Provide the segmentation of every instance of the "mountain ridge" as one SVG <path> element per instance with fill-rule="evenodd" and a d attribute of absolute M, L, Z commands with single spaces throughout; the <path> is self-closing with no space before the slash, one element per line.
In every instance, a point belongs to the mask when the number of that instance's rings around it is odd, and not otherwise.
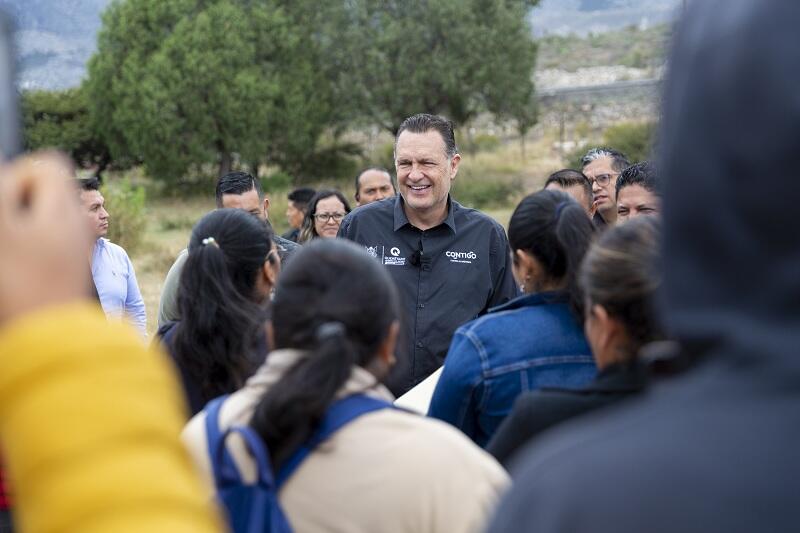
<path fill-rule="evenodd" d="M 86 72 L 86 64 L 95 50 L 97 33 L 101 25 L 101 13 L 113 0 L 0 0 L 0 8 L 9 13 L 15 21 L 18 29 L 16 43 L 19 54 L 19 85 L 21 89 L 63 89 L 79 85 Z M 540 37 L 545 35 L 594 34 L 632 25 L 644 28 L 653 25 L 673 20 L 681 4 L 681 0 L 544 0 L 530 12 L 530 20 L 534 35 Z"/>

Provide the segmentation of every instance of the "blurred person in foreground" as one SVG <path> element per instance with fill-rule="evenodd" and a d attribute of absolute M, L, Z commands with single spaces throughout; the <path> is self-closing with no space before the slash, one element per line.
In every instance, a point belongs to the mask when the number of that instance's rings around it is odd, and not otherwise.
<path fill-rule="evenodd" d="M 616 184 L 618 221 L 622 222 L 642 216 L 658 216 L 661 211 L 661 196 L 660 185 L 655 165 L 651 162 L 646 161 L 629 166 L 621 173 Z"/>
<path fill-rule="evenodd" d="M 356 190 L 355 195 L 356 205 L 361 206 L 397 195 L 394 183 L 390 174 L 387 170 L 380 168 L 369 168 L 360 173 L 356 178 L 355 183 Z"/>
<path fill-rule="evenodd" d="M 280 260 L 271 229 L 265 221 L 239 209 L 219 209 L 205 215 L 193 228 L 186 262 L 183 266 L 178 293 L 178 306 L 182 320 L 170 323 L 158 332 L 178 368 L 192 415 L 199 412 L 210 399 L 239 389 L 267 357 L 268 349 L 265 326 L 268 299 L 280 271 Z"/>
<path fill-rule="evenodd" d="M 664 338 L 655 314 L 653 298 L 660 281 L 656 271 L 659 240 L 658 219 L 644 217 L 609 229 L 591 247 L 580 269 L 579 280 L 585 300 L 584 330 L 599 372 L 596 378 L 585 387 L 574 389 L 548 387 L 520 396 L 487 447 L 487 451 L 505 465 L 524 444 L 547 429 L 580 414 L 634 397 L 644 391 L 647 381 L 646 365 L 639 359 L 640 350 L 648 344 Z"/>
<path fill-rule="evenodd" d="M 582 172 L 591 182 L 593 194 L 593 205 L 596 212 L 593 218 L 595 225 L 599 228 L 615 224 L 617 219 L 616 194 L 616 182 L 621 172 L 631 164 L 628 158 L 620 152 L 611 148 L 603 147 L 591 148 L 582 158 Z"/>
<path fill-rule="evenodd" d="M 177 437 L 184 411 L 173 374 L 162 353 L 145 349 L 137 335 L 127 326 L 109 322 L 90 301 L 85 256 L 75 251 L 89 248 L 96 235 L 87 232 L 84 218 L 76 198 L 64 161 L 54 155 L 33 155 L 0 169 L 0 240 L 5 248 L 0 256 L 0 442 L 13 490 L 15 526 L 25 533 L 62 531 L 107 532 L 171 531 L 188 533 L 221 531 L 221 526 Z"/>
<path fill-rule="evenodd" d="M 558 191 L 540 191 L 523 199 L 512 214 L 508 231 L 514 275 L 523 295 L 492 309 L 485 315 L 460 327 L 454 334 L 441 375 L 432 398 L 428 415 L 452 423 L 481 446 L 485 446 L 507 414 L 520 394 L 543 387 L 581 387 L 595 377 L 596 368 L 582 328 L 583 295 L 577 282 L 578 270 L 593 236 L 594 229 L 583 208 L 568 194 Z"/>
<path fill-rule="evenodd" d="M 308 207 L 300 234 L 298 242 L 304 244 L 318 238 L 335 238 L 338 232 L 343 219 L 351 210 L 349 203 L 340 191 L 333 189 L 320 189 L 309 202 Z"/>
<path fill-rule="evenodd" d="M 302 187 L 292 190 L 287 196 L 287 205 L 286 216 L 290 229 L 281 236 L 283 238 L 296 243 L 299 238 L 299 234 L 308 208 L 308 204 L 316 192 L 313 188 Z"/>
<path fill-rule="evenodd" d="M 269 198 L 262 189 L 260 180 L 245 172 L 236 171 L 224 175 L 219 178 L 216 185 L 215 195 L 217 208 L 233 208 L 245 211 L 267 223 L 271 233 L 272 229 L 269 223 Z M 181 251 L 166 276 L 159 303 L 158 326 L 161 330 L 170 322 L 179 321 L 181 317 L 178 307 L 178 290 L 182 269 L 188 257 L 188 248 Z M 295 243 L 273 234 L 273 240 L 280 258 L 284 262 L 288 261 L 293 253 L 299 246 Z"/>
<path fill-rule="evenodd" d="M 213 420 L 223 431 L 233 426 L 251 427 L 268 451 L 271 469 L 278 480 L 278 501 L 295 532 L 344 531 L 351 533 L 463 533 L 480 531 L 507 483 L 507 475 L 496 461 L 447 424 L 393 408 L 391 393 L 382 385 L 394 361 L 394 347 L 399 331 L 399 311 L 396 290 L 388 273 L 361 248 L 342 239 L 317 239 L 303 248 L 282 273 L 275 292 L 270 329 L 276 349 L 243 389 L 217 401 L 190 421 L 182 436 L 202 471 L 211 478 L 209 413 L 217 413 Z M 349 401 L 369 405 L 315 447 L 313 441 L 321 427 L 335 424 Z M 231 439 L 226 449 L 246 480 L 256 476 L 253 458 Z M 295 470 L 297 453 L 306 445 L 312 448 Z"/>
<path fill-rule="evenodd" d="M 596 209 L 593 199 L 592 184 L 582 172 L 570 169 L 564 169 L 551 174 L 547 179 L 543 188 L 545 190 L 559 190 L 565 192 L 574 198 L 586 211 L 590 219 L 594 217 Z"/>
<path fill-rule="evenodd" d="M 558 428 L 521 453 L 512 490 L 496 516 L 491 532 L 557 531 L 626 532 L 796 532 L 800 523 L 800 453 L 796 450 L 800 434 L 800 241 L 796 205 L 800 190 L 796 164 L 800 134 L 800 72 L 800 48 L 796 29 L 800 26 L 800 4 L 783 0 L 707 0 L 690 3 L 676 31 L 665 84 L 657 161 L 663 177 L 663 280 L 657 299 L 666 330 L 696 362 L 687 374 L 653 388 L 645 397 L 607 413 L 596 413 Z"/>
<path fill-rule="evenodd" d="M 146 336 L 146 316 L 145 305 L 137 281 L 133 265 L 124 249 L 106 238 L 111 218 L 105 208 L 105 200 L 99 189 L 100 183 L 97 177 L 85 179 L 77 179 L 81 203 L 88 224 L 95 237 L 90 253 L 92 277 L 101 305 L 107 317 L 126 321 L 135 326 L 142 336 Z"/>
<path fill-rule="evenodd" d="M 459 326 L 518 295 L 511 269 L 511 258 L 504 228 L 490 217 L 474 209 L 463 207 L 451 197 L 450 191 L 461 161 L 456 144 L 453 124 L 444 117 L 422 113 L 408 118 L 400 125 L 395 141 L 394 156 L 399 193 L 396 197 L 362 206 L 344 220 L 339 235 L 361 245 L 385 267 L 399 287 L 403 309 L 402 331 L 399 342 L 398 363 L 387 383 L 394 394 L 400 396 L 437 370 L 443 363 L 453 334 Z"/>

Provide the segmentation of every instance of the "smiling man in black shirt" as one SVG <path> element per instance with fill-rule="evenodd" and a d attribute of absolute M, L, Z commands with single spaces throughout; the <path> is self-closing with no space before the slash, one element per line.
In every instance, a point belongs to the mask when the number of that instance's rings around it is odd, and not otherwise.
<path fill-rule="evenodd" d="M 402 332 L 397 355 L 399 360 L 386 383 L 395 395 L 402 394 L 434 371 L 443 363 L 453 333 L 458 326 L 517 295 L 517 288 L 513 279 L 507 239 L 503 227 L 485 214 L 462 206 L 451 198 L 449 192 L 461 159 L 456 147 L 452 123 L 439 116 L 419 114 L 405 120 L 398 131 L 395 143 L 395 160 L 399 195 L 358 208 L 348 215 L 341 224 L 339 235 L 362 245 L 386 267 L 397 284 L 403 305 Z"/>

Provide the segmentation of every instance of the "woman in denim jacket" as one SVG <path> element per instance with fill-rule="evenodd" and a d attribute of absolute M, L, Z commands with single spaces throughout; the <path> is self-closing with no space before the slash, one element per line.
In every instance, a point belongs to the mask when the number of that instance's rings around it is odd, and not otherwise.
<path fill-rule="evenodd" d="M 583 208 L 564 192 L 546 190 L 527 196 L 517 207 L 510 220 L 508 235 L 512 252 L 514 275 L 524 294 L 459 328 L 454 334 L 441 376 L 430 404 L 428 415 L 448 422 L 459 428 L 479 445 L 484 446 L 511 409 L 516 398 L 523 392 L 544 387 L 577 388 L 589 383 L 596 371 L 593 358 L 582 329 L 582 296 L 576 282 L 576 273 L 593 237 L 593 227 Z"/>

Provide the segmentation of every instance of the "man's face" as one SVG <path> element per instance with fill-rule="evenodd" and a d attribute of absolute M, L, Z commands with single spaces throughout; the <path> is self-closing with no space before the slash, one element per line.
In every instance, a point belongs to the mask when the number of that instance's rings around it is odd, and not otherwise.
<path fill-rule="evenodd" d="M 83 209 L 87 217 L 88 224 L 90 229 L 94 234 L 98 238 L 105 236 L 108 230 L 110 217 L 104 206 L 104 199 L 100 192 L 95 190 L 91 190 L 87 191 L 83 190 L 80 194 L 81 201 Z"/>
<path fill-rule="evenodd" d="M 287 220 L 291 228 L 299 229 L 302 225 L 305 214 L 304 210 L 298 208 L 293 201 L 289 200 L 287 208 L 286 213 Z"/>
<path fill-rule="evenodd" d="M 617 205 L 618 221 L 623 221 L 635 218 L 639 216 L 654 216 L 661 212 L 661 202 L 658 196 L 640 185 L 629 185 L 620 189 L 617 201 Z"/>
<path fill-rule="evenodd" d="M 579 185 L 574 185 L 567 187 L 563 187 L 556 182 L 552 182 L 545 187 L 546 190 L 555 190 L 564 192 L 568 194 L 576 200 L 580 206 L 584 208 L 590 218 L 593 216 L 595 211 L 592 198 L 588 197 L 584 187 Z"/>
<path fill-rule="evenodd" d="M 227 208 L 242 209 L 249 212 L 263 220 L 267 220 L 268 216 L 267 209 L 270 201 L 265 197 L 263 203 L 259 198 L 257 191 L 254 188 L 242 194 L 223 194 L 221 198 L 222 207 Z"/>
<path fill-rule="evenodd" d="M 402 132 L 397 140 L 395 161 L 399 191 L 409 209 L 424 215 L 445 207 L 452 180 L 456 177 L 461 155 L 456 154 L 451 158 L 447 157 L 443 138 L 437 131 L 432 130 L 422 133 Z"/>
<path fill-rule="evenodd" d="M 589 179 L 592 183 L 595 208 L 602 213 L 616 212 L 616 183 L 619 173 L 612 168 L 613 159 L 608 156 L 604 156 L 593 161 L 583 168 L 583 172 Z M 607 180 L 607 183 L 600 183 Z"/>
<path fill-rule="evenodd" d="M 356 197 L 356 201 L 358 206 L 364 205 L 390 197 L 394 196 L 395 192 L 391 182 L 391 178 L 387 173 L 377 170 L 367 170 L 360 175 L 358 180 L 359 186 Z"/>

